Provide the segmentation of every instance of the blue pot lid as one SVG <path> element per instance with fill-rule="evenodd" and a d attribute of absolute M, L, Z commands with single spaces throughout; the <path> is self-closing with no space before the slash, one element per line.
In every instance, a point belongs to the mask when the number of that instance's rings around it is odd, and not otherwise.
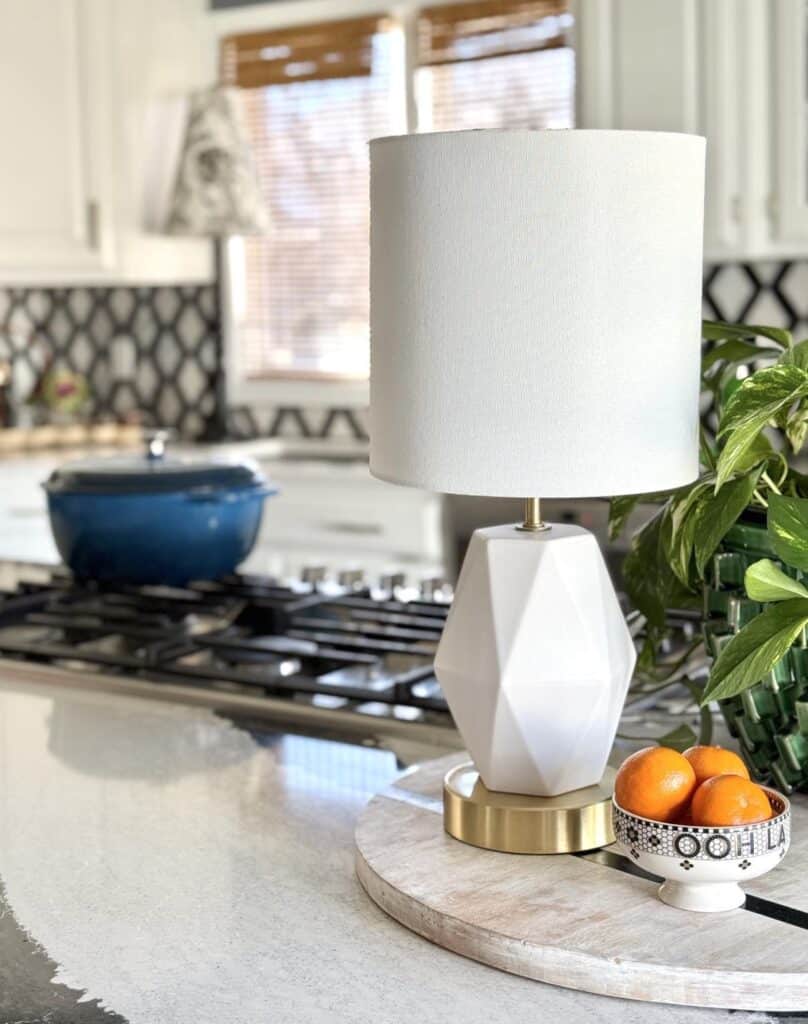
<path fill-rule="evenodd" d="M 179 492 L 202 489 L 217 490 L 240 490 L 266 486 L 267 482 L 256 463 L 242 459 L 213 458 L 205 460 L 197 460 L 168 456 L 153 459 L 146 456 L 122 456 L 102 459 L 80 460 L 68 463 L 54 471 L 45 484 L 46 491 L 57 493 L 104 494 L 133 494 Z"/>

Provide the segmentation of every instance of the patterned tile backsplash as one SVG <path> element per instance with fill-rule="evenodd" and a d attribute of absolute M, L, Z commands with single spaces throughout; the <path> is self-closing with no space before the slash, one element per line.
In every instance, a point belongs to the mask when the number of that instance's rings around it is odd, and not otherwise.
<path fill-rule="evenodd" d="M 808 260 L 786 262 L 730 263 L 705 266 L 704 287 L 704 316 L 713 319 L 785 327 L 795 332 L 801 340 L 808 336 Z"/>
<path fill-rule="evenodd" d="M 11 361 L 15 395 L 27 397 L 44 367 L 66 368 L 86 376 L 90 392 L 90 412 L 92 416 L 122 418 L 137 411 L 147 423 L 175 428 L 189 438 L 199 434 L 214 405 L 213 377 L 217 363 L 218 312 L 215 288 L 208 286 L 133 288 L 0 289 L 0 360 Z"/>
<path fill-rule="evenodd" d="M 90 384 L 92 415 L 121 418 L 136 412 L 149 424 L 175 428 L 185 437 L 197 437 L 214 411 L 218 342 L 218 306 L 215 286 L 177 286 L 172 287 L 39 289 L 17 288 L 0 289 L 0 361 L 12 363 L 15 394 L 28 395 L 44 366 L 65 367 L 84 375 Z M 808 262 L 727 263 L 704 267 L 704 315 L 710 318 L 785 326 L 808 338 Z M 229 432 L 236 437 L 366 437 L 365 410 L 309 408 L 286 404 L 272 409 L 230 408 L 226 417 Z"/>

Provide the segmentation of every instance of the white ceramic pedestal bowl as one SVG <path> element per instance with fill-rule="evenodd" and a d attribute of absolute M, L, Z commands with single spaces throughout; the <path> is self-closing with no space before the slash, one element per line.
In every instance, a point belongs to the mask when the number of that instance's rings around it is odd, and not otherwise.
<path fill-rule="evenodd" d="M 658 892 L 660 900 L 672 906 L 691 911 L 710 912 L 730 910 L 744 905 L 745 895 L 738 883 L 761 876 L 777 865 L 787 851 L 790 841 L 790 806 L 787 798 L 767 787 L 762 787 L 767 794 L 772 808 L 772 818 L 762 823 L 729 827 L 705 827 L 657 822 L 625 811 L 613 799 L 613 824 L 617 843 L 634 862 L 647 871 L 665 879 Z"/>

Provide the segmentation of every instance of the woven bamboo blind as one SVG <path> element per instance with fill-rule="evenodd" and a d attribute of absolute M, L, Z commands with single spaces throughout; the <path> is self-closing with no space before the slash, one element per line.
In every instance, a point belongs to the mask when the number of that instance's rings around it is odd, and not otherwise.
<path fill-rule="evenodd" d="M 222 42 L 222 80 L 242 87 L 248 132 L 272 220 L 268 236 L 244 238 L 243 301 L 236 312 L 237 341 L 248 377 L 364 377 L 368 370 L 368 139 L 402 130 L 399 120 L 403 74 L 401 36 L 390 19 L 382 15 L 229 37 Z M 574 53 L 564 40 L 572 19 L 563 0 L 480 0 L 421 9 L 418 17 L 416 86 L 419 130 L 519 127 L 571 127 L 574 122 Z"/>
<path fill-rule="evenodd" d="M 372 74 L 373 38 L 386 27 L 386 19 L 381 15 L 230 36 L 222 40 L 222 77 L 225 83 L 245 88 L 256 88 L 293 82 L 366 76 Z"/>
<path fill-rule="evenodd" d="M 566 0 L 480 0 L 472 2 L 422 8 L 418 21 L 417 87 L 419 130 L 436 131 L 482 128 L 568 128 L 574 125 L 575 91 L 575 56 L 566 39 L 573 22 Z"/>
<path fill-rule="evenodd" d="M 244 306 L 235 313 L 238 344 L 248 377 L 366 377 L 369 356 L 368 139 L 395 131 L 391 78 L 392 35 L 386 18 L 363 18 L 228 38 L 222 48 L 223 77 L 242 86 L 247 131 L 270 214 L 271 228 L 267 236 L 244 238 Z"/>
<path fill-rule="evenodd" d="M 565 20 L 569 17 L 567 0 L 475 0 L 464 3 L 426 7 L 419 12 L 418 25 L 419 52 L 418 61 L 420 65 L 436 65 L 482 59 L 499 55 L 531 52 L 565 46 Z"/>

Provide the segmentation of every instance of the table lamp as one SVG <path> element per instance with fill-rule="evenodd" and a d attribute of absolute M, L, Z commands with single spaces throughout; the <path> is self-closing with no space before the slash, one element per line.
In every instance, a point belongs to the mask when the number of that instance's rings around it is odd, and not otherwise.
<path fill-rule="evenodd" d="M 526 498 L 523 523 L 476 530 L 472 536 L 435 661 L 435 672 L 473 763 L 448 774 L 444 789 L 445 826 L 451 834 L 480 846 L 524 852 L 553 852 L 597 847 L 611 841 L 608 758 L 635 662 L 634 647 L 595 537 L 578 525 L 542 523 L 538 497 L 571 498 L 656 492 L 687 484 L 697 477 L 704 160 L 704 138 L 676 133 L 585 130 L 502 130 L 400 136 L 371 141 L 371 473 L 390 482 L 457 494 Z"/>
<path fill-rule="evenodd" d="M 172 199 L 165 226 L 169 234 L 207 237 L 214 240 L 214 281 L 218 292 L 215 361 L 210 377 L 215 402 L 199 440 L 220 441 L 227 436 L 227 423 L 223 334 L 224 309 L 227 299 L 225 246 L 229 237 L 266 234 L 269 228 L 269 211 L 264 198 L 243 120 L 237 89 L 216 85 L 190 94 L 186 129 Z"/>

